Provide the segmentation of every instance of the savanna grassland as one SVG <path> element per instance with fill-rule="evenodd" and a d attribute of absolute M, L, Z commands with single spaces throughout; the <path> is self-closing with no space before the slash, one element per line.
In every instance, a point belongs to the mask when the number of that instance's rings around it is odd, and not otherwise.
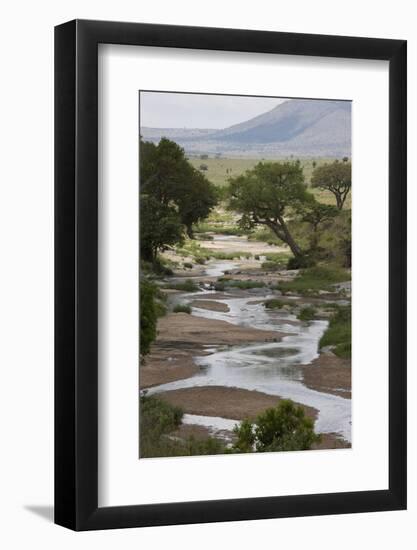
<path fill-rule="evenodd" d="M 226 186 L 229 178 L 241 175 L 247 170 L 251 169 L 258 163 L 264 159 L 256 158 L 236 158 L 216 157 L 200 158 L 200 156 L 189 156 L 189 162 L 198 170 L 202 165 L 208 167 L 202 171 L 211 182 L 220 187 Z M 316 157 L 318 158 L 301 158 L 300 162 L 303 169 L 306 184 L 310 186 L 312 174 L 315 168 L 326 163 L 334 162 L 334 158 Z M 322 202 L 326 204 L 334 204 L 334 198 L 331 192 L 319 189 L 311 189 L 311 192 Z M 266 159 L 267 162 L 271 162 L 294 161 L 294 156 L 274 159 Z M 351 194 L 347 199 L 347 207 L 351 208 Z"/>

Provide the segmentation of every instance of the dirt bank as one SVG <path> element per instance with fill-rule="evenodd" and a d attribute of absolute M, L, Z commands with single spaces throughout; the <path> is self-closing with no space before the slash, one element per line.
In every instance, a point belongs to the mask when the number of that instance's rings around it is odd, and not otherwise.
<path fill-rule="evenodd" d="M 206 416 L 214 416 L 237 420 L 242 420 L 245 418 L 253 418 L 268 408 L 276 406 L 281 401 L 281 397 L 268 395 L 257 391 L 251 391 L 238 388 L 219 386 L 206 386 L 202 387 L 195 387 L 169 391 L 156 394 L 158 398 L 162 399 L 175 406 L 181 407 L 185 413 Z M 316 419 L 318 411 L 314 408 L 301 405 L 305 411 L 306 415 L 312 418 Z"/>
<path fill-rule="evenodd" d="M 191 377 L 199 371 L 199 367 L 194 363 L 191 350 L 183 349 L 185 350 L 178 349 L 174 346 L 164 346 L 156 344 L 152 346 L 151 352 L 140 366 L 139 377 L 140 388 L 143 389 L 162 384 Z"/>
<path fill-rule="evenodd" d="M 190 305 L 193 307 L 214 311 L 225 312 L 229 312 L 230 310 L 229 306 L 227 304 L 215 301 L 216 300 L 193 300 Z"/>
<path fill-rule="evenodd" d="M 321 392 L 334 394 L 351 400 L 351 361 L 348 359 L 342 359 L 331 353 L 323 353 L 310 364 L 302 367 L 305 385 L 310 388 Z"/>
<path fill-rule="evenodd" d="M 266 342 L 279 341 L 282 337 L 288 335 L 277 331 L 270 331 L 238 326 L 224 321 L 208 319 L 183 313 L 167 314 L 159 320 L 157 329 L 158 333 L 156 344 L 163 342 L 166 343 L 175 343 L 180 346 L 194 344 L 196 351 L 203 348 L 204 345 L 233 345 L 254 342 Z"/>

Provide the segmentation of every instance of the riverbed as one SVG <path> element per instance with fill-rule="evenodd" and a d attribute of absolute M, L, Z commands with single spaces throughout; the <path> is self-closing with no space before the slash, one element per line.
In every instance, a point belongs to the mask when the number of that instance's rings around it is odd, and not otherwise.
<path fill-rule="evenodd" d="M 319 355 L 319 341 L 328 325 L 328 320 L 300 321 L 292 314 L 284 309 L 271 310 L 264 307 L 264 301 L 277 296 L 269 287 L 246 290 L 232 289 L 223 292 L 202 288 L 199 292 L 187 293 L 179 292 L 169 295 L 170 306 L 180 303 L 192 304 L 191 315 L 197 318 L 226 322 L 233 326 L 260 331 L 277 332 L 277 341 L 240 342 L 235 345 L 205 345 L 203 339 L 200 353 L 196 352 L 192 359 L 198 368 L 192 376 L 154 386 L 148 390 L 152 395 L 193 388 L 235 388 L 288 399 L 318 411 L 314 429 L 319 433 L 336 434 L 351 443 L 351 400 L 341 396 L 314 390 L 305 385 L 303 373 Z M 193 424 L 207 428 L 212 435 L 221 434 L 226 430 L 231 430 L 237 420 L 216 415 L 190 414 L 185 407 L 184 424 Z M 181 280 L 188 278 L 204 280 L 205 278 L 220 277 L 226 272 L 230 273 L 245 267 L 245 261 L 220 261 L 211 261 L 198 273 L 181 274 Z M 218 236 L 212 240 L 212 247 L 233 243 L 233 247 L 243 251 L 248 242 L 245 238 Z M 192 306 L 193 301 L 199 301 L 203 306 L 206 300 L 214 300 L 223 307 L 212 308 Z M 254 263 L 246 260 L 246 267 Z"/>

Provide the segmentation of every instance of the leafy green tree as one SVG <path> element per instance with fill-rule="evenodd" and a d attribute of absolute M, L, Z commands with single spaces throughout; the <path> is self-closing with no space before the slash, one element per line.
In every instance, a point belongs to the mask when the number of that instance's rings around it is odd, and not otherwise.
<path fill-rule="evenodd" d="M 182 148 L 174 142 L 163 137 L 157 145 L 147 142 L 140 142 L 140 192 L 154 197 L 162 204 L 168 205 L 174 200 L 178 193 L 178 188 L 189 175 L 190 169 L 190 165 L 186 159 Z"/>
<path fill-rule="evenodd" d="M 269 227 L 277 237 L 287 244 L 296 258 L 302 258 L 303 252 L 290 231 L 287 221 L 288 216 L 294 216 L 302 205 L 314 200 L 313 196 L 307 191 L 302 168 L 299 162 L 260 162 L 253 169 L 249 170 L 243 175 L 230 179 L 228 191 L 229 195 L 229 208 L 242 214 L 240 225 L 245 228 L 252 228 L 259 224 Z"/>
<path fill-rule="evenodd" d="M 247 419 L 234 429 L 238 441 L 233 446 L 233 452 L 250 452 L 293 451 L 310 449 L 313 444 L 320 441 L 320 436 L 314 433 L 314 423 L 312 419 L 307 417 L 302 407 L 296 405 L 290 400 L 283 400 L 274 408 L 270 408 L 258 415 L 253 424 Z"/>
<path fill-rule="evenodd" d="M 165 250 L 168 247 L 178 243 L 181 244 L 183 240 L 183 227 L 178 213 L 175 208 L 160 202 L 153 196 L 142 194 L 140 200 L 140 234 L 141 256 L 143 260 L 155 263 L 157 252 Z"/>
<path fill-rule="evenodd" d="M 312 187 L 330 191 L 335 196 L 337 208 L 342 211 L 346 199 L 351 189 L 351 162 L 344 162 L 340 163 L 337 160 L 330 164 L 325 164 L 318 167 L 313 171 L 311 182 Z"/>
<path fill-rule="evenodd" d="M 176 228 L 171 239 L 166 229 L 175 225 L 180 224 L 184 225 L 189 236 L 192 237 L 192 225 L 207 217 L 212 209 L 217 203 L 216 188 L 201 172 L 197 170 L 187 161 L 183 149 L 173 141 L 162 138 L 158 145 L 148 142 L 140 141 L 140 182 L 141 200 L 148 199 L 141 211 L 147 210 L 141 220 L 141 233 L 142 251 L 150 253 L 154 258 L 157 250 L 181 241 Z M 153 242 L 148 242 L 146 238 L 152 236 L 151 232 L 144 225 L 153 217 L 162 227 L 156 240 L 160 244 L 155 248 Z M 162 236 L 169 239 L 163 241 Z M 165 214 L 169 219 L 165 221 Z"/>
<path fill-rule="evenodd" d="M 210 213 L 218 201 L 218 197 L 215 186 L 200 172 L 190 166 L 189 173 L 187 177 L 178 188 L 175 200 L 180 218 L 186 229 L 187 234 L 189 238 L 193 238 L 193 225 L 205 219 Z"/>
<path fill-rule="evenodd" d="M 308 223 L 311 230 L 309 233 L 310 247 L 310 251 L 314 251 L 317 249 L 318 245 L 320 230 L 321 226 L 333 220 L 338 215 L 338 209 L 334 206 L 324 204 L 314 200 L 303 206 L 300 212 L 302 221 Z"/>

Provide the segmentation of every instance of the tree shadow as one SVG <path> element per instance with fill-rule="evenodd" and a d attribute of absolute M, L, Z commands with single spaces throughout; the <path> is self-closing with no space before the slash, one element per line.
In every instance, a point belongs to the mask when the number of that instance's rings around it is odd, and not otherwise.
<path fill-rule="evenodd" d="M 44 519 L 50 523 L 54 521 L 54 507 L 51 505 L 25 505 L 24 508 L 28 511 Z"/>

